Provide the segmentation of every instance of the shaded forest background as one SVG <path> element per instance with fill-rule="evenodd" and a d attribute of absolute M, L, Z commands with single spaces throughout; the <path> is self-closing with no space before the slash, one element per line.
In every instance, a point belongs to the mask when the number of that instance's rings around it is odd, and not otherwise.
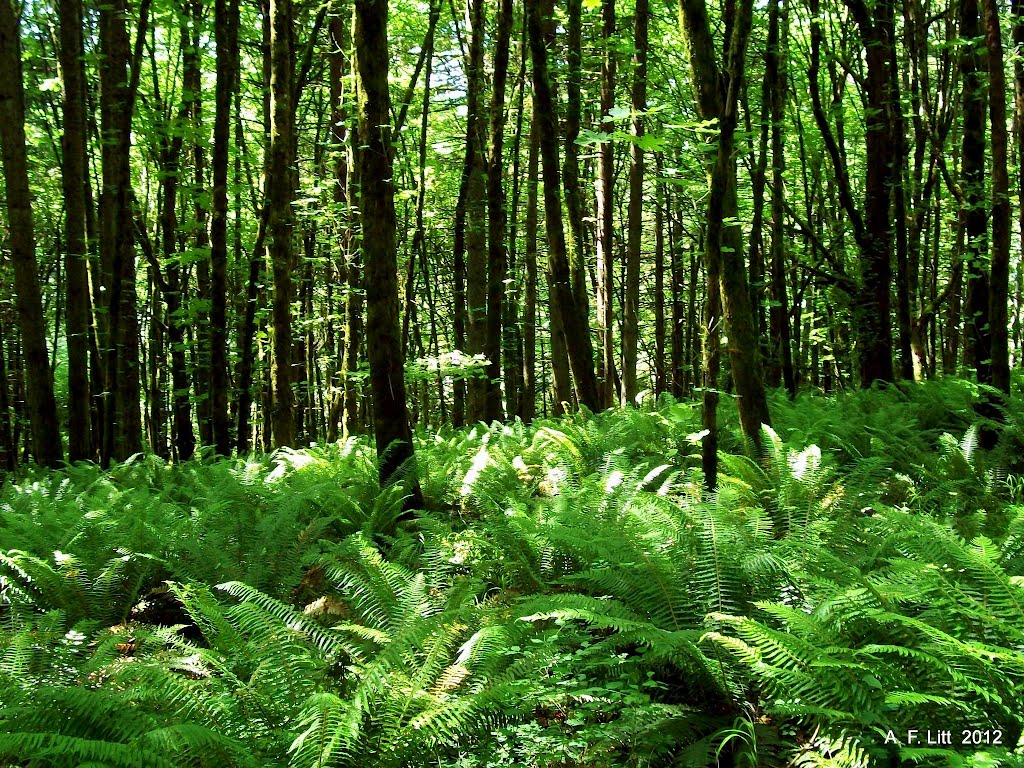
<path fill-rule="evenodd" d="M 791 0 L 655 3 L 646 0 L 398 1 L 115 0 L 103 3 L 0 1 L 0 123 L 4 168 L 0 383 L 0 463 L 123 460 L 142 450 L 184 461 L 202 444 L 221 454 L 321 442 L 372 430 L 389 478 L 411 452 L 410 426 L 432 428 L 637 403 L 662 395 L 702 398 L 706 479 L 715 484 L 718 397 L 736 396 L 744 433 L 754 448 L 770 420 L 765 389 L 825 391 L 950 374 L 972 374 L 985 386 L 979 414 L 996 419 L 1021 350 L 1024 217 L 1024 3 L 969 0 Z"/>

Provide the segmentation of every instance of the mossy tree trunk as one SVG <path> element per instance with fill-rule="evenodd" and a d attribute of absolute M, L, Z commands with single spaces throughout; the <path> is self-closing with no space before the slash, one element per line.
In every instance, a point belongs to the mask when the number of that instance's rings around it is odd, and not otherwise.
<path fill-rule="evenodd" d="M 741 426 L 753 456 L 761 455 L 761 424 L 771 424 L 764 387 L 756 320 L 751 303 L 742 243 L 742 231 L 736 219 L 738 210 L 736 185 L 735 132 L 737 122 L 738 100 L 745 67 L 745 56 L 752 20 L 752 0 L 741 0 L 726 11 L 732 21 L 723 68 L 718 67 L 705 0 L 680 0 L 681 18 L 688 44 L 691 69 L 697 88 L 698 109 L 704 120 L 718 120 L 717 150 L 710 171 L 710 193 L 707 218 L 708 223 L 704 250 L 708 292 L 706 320 L 704 425 L 708 433 L 704 445 L 704 463 L 707 485 L 714 488 L 717 459 L 716 428 L 718 345 L 721 322 L 716 295 L 720 289 L 733 380 L 737 396 Z"/>

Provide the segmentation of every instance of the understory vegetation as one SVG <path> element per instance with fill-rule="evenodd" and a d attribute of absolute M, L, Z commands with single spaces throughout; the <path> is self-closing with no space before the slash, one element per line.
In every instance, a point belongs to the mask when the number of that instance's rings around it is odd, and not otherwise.
<path fill-rule="evenodd" d="M 427 510 L 405 521 L 401 486 L 380 490 L 374 446 L 364 438 L 263 456 L 171 463 L 143 455 L 105 471 L 88 464 L 57 472 L 29 468 L 0 494 L 0 766 L 82 766 L 365 766 L 483 768 L 746 765 L 751 766 L 1024 765 L 1024 489 L 1021 466 L 1024 413 L 1016 400 L 996 451 L 978 449 L 977 386 L 948 380 L 824 397 L 776 398 L 761 463 L 745 458 L 734 407 L 725 409 L 718 492 L 710 496 L 701 484 L 699 405 L 664 400 L 654 407 L 417 435 L 417 471 Z"/>

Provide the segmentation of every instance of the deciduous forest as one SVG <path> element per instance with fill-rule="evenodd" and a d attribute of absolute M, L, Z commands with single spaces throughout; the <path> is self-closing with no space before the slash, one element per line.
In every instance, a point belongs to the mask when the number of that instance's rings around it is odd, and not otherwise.
<path fill-rule="evenodd" d="M 634 768 L 661 766 L 1024 766 L 1024 0 L 0 0 L 0 767 Z"/>

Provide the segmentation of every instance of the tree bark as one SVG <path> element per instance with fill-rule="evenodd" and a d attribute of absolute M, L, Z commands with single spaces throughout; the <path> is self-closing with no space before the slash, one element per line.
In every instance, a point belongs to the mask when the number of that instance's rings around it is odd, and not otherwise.
<path fill-rule="evenodd" d="M 543 33 L 541 0 L 525 0 L 533 71 L 534 99 L 534 118 L 537 122 L 542 166 L 545 207 L 545 223 L 548 240 L 549 270 L 554 309 L 562 324 L 565 340 L 572 339 L 572 344 L 566 343 L 570 364 L 580 403 L 593 412 L 600 409 L 589 324 L 589 320 L 573 289 L 573 275 L 568 256 L 561 214 L 562 204 L 558 173 L 557 104 L 549 78 L 546 47 Z"/>
<path fill-rule="evenodd" d="M 697 91 L 698 109 L 704 120 L 718 120 L 717 151 L 711 173 L 711 187 L 708 208 L 708 226 L 704 251 L 708 285 L 708 340 L 705 358 L 705 429 L 710 430 L 705 445 L 705 482 L 712 488 L 717 474 L 709 464 L 717 459 L 713 443 L 715 428 L 713 415 L 707 413 L 717 408 L 716 379 L 717 332 L 720 322 L 715 297 L 721 283 L 722 309 L 725 319 L 732 374 L 738 401 L 741 426 L 752 456 L 761 456 L 761 426 L 770 422 L 763 381 L 756 321 L 751 305 L 743 251 L 741 229 L 736 221 L 738 206 L 736 189 L 735 136 L 739 93 L 744 72 L 745 53 L 751 25 L 752 0 L 740 0 L 734 9 L 724 68 L 720 70 L 716 62 L 707 10 L 703 0 L 680 0 L 680 16 L 689 47 L 689 59 Z"/>
<path fill-rule="evenodd" d="M 414 466 L 410 466 L 414 457 L 406 401 L 403 358 L 401 346 L 397 276 L 396 219 L 395 211 L 388 80 L 387 3 L 383 0 L 355 0 L 354 36 L 360 146 L 357 158 L 361 188 L 360 202 L 366 275 L 367 345 L 373 401 L 373 415 L 381 484 L 386 485 L 401 480 L 406 470 L 410 494 L 406 504 L 406 510 L 422 506 L 422 498 Z"/>
<path fill-rule="evenodd" d="M 1021 252 L 1024 253 L 1024 62 L 1019 55 L 1024 52 L 1024 0 L 1012 0 L 1012 39 L 1018 55 L 1014 57 L 1014 125 L 1015 143 L 1018 165 L 1017 171 L 1018 225 Z M 1017 364 L 1021 364 L 1024 339 L 1024 320 L 1022 320 L 1024 292 L 1024 268 L 1017 266 L 1016 311 L 1014 319 L 1014 336 Z"/>
<path fill-rule="evenodd" d="M 869 387 L 876 382 L 888 382 L 894 379 L 891 320 L 892 252 L 893 228 L 891 198 L 895 186 L 902 184 L 902 144 L 895 132 L 901 129 L 898 77 L 892 59 L 895 26 L 892 0 L 880 0 L 870 9 L 864 0 L 845 0 L 865 46 L 867 67 L 865 116 L 866 152 L 871 161 L 867 165 L 864 216 L 854 202 L 846 163 L 841 131 L 833 133 L 821 104 L 818 82 L 822 37 L 819 0 L 811 0 L 811 55 L 809 78 L 814 115 L 833 166 L 839 201 L 849 220 L 861 255 L 861 284 L 855 295 L 855 321 L 859 337 L 861 386 Z"/>
<path fill-rule="evenodd" d="M 484 0 L 468 0 L 468 22 L 471 28 L 469 56 L 467 64 L 467 113 L 466 144 L 462 183 L 466 259 L 467 350 L 470 355 L 487 354 L 488 330 L 487 326 L 488 276 L 487 205 L 486 189 L 487 185 L 486 148 L 484 108 L 484 43 L 485 27 Z M 489 385 L 485 377 L 475 376 L 468 381 L 468 417 L 471 422 L 487 418 L 486 407 Z"/>
<path fill-rule="evenodd" d="M 960 34 L 965 40 L 961 56 L 961 71 L 963 75 L 963 127 L 960 183 L 964 194 L 960 213 L 965 239 L 964 261 L 967 282 L 966 321 L 967 349 L 980 383 L 991 384 L 991 335 L 986 329 L 989 323 L 989 275 L 984 263 L 987 249 L 987 221 L 985 199 L 985 118 L 986 100 L 980 58 L 975 47 L 980 34 L 978 0 L 960 0 L 961 23 Z"/>
<path fill-rule="evenodd" d="M 569 224 L 568 232 L 564 230 L 567 254 L 572 274 L 572 287 L 582 312 L 589 316 L 589 302 L 586 281 L 586 240 L 584 226 L 584 206 L 580 180 L 578 140 L 582 121 L 582 0 L 565 0 L 567 21 L 566 28 L 566 105 L 563 124 L 564 134 L 564 155 L 562 167 L 562 180 L 566 217 Z M 546 46 L 552 46 L 555 41 L 555 26 L 549 18 L 544 29 Z"/>
<path fill-rule="evenodd" d="M 991 384 L 1009 396 L 1010 390 L 1009 337 L 1008 302 L 1009 294 L 1011 222 L 1008 170 L 1008 139 L 1006 125 L 1006 87 L 998 4 L 993 0 L 983 0 L 984 30 L 988 55 L 990 135 L 991 139 L 991 218 L 992 236 L 990 258 L 989 332 L 991 336 Z"/>
<path fill-rule="evenodd" d="M 101 460 L 104 466 L 112 460 L 121 461 L 141 451 L 140 370 L 135 264 L 130 169 L 131 127 L 138 76 L 138 67 L 129 68 L 131 53 L 126 23 L 127 6 L 124 0 L 116 0 L 111 4 L 102 6 L 99 10 L 101 138 L 102 152 L 102 190 L 100 200 L 100 274 L 104 289 L 106 320 L 103 332 L 106 404 Z M 140 8 L 140 41 L 145 29 L 148 4 L 144 2 Z"/>
<path fill-rule="evenodd" d="M 65 205 L 65 227 L 64 234 L 66 253 L 65 280 L 67 287 L 66 306 L 66 333 L 68 356 L 68 457 L 70 462 L 95 459 L 91 429 L 89 370 L 88 356 L 91 319 L 87 261 L 88 253 L 86 196 L 87 166 L 86 98 L 82 32 L 83 12 L 81 0 L 60 0 L 58 5 L 60 34 L 59 54 L 63 88 L 62 183 Z"/>
<path fill-rule="evenodd" d="M 270 160 L 266 182 L 269 211 L 268 231 L 272 242 L 269 251 L 272 265 L 274 292 L 272 306 L 273 338 L 273 403 L 271 419 L 274 446 L 291 446 L 294 442 L 294 396 L 292 390 L 292 324 L 291 320 L 292 278 L 291 274 L 294 267 L 292 202 L 294 192 L 292 184 L 294 157 L 294 104 L 292 83 L 294 66 L 292 0 L 270 0 L 271 39 L 270 43 L 271 71 L 270 86 L 271 110 Z"/>
<path fill-rule="evenodd" d="M 770 249 L 771 287 L 770 332 L 773 351 L 772 364 L 780 371 L 779 382 L 784 384 L 791 399 L 796 396 L 796 383 L 793 364 L 789 320 L 789 304 L 787 295 L 785 246 L 787 239 L 784 229 L 785 210 L 783 173 L 785 168 L 784 139 L 785 97 L 786 93 L 785 54 L 788 17 L 785 8 L 785 0 L 772 0 L 769 10 L 769 33 L 767 46 L 765 85 L 769 92 L 771 129 L 772 173 L 771 206 L 771 244 Z"/>
<path fill-rule="evenodd" d="M 229 455 L 231 448 L 230 424 L 228 406 L 227 305 L 227 229 L 229 149 L 232 117 L 232 92 L 236 89 L 238 54 L 238 0 L 215 0 L 215 36 L 217 44 L 215 108 L 213 135 L 213 180 L 211 222 L 209 343 L 210 347 L 210 379 L 209 386 L 211 421 L 214 449 L 221 455 Z"/>
<path fill-rule="evenodd" d="M 598 335 L 602 353 L 602 368 L 603 379 L 601 389 L 602 405 L 609 408 L 616 398 L 613 297 L 614 249 L 614 146 L 611 138 L 615 129 L 609 114 L 615 104 L 615 74 L 616 64 L 614 42 L 616 21 L 614 0 L 602 0 L 602 54 L 600 96 L 601 130 L 603 137 L 599 149 L 597 165 L 596 203 L 597 235 L 596 239 Z"/>
<path fill-rule="evenodd" d="M 637 378 L 641 250 L 643 230 L 644 151 L 641 143 L 644 136 L 643 114 L 647 106 L 647 55 L 650 12 L 648 0 L 637 0 L 634 21 L 634 41 L 633 78 L 631 91 L 632 121 L 632 140 L 630 144 L 629 201 L 627 212 L 627 241 L 625 297 L 623 312 L 622 351 L 622 388 L 620 400 L 622 406 L 634 405 L 638 389 Z"/>
<path fill-rule="evenodd" d="M 503 157 L 505 93 L 513 12 L 513 0 L 501 0 L 498 11 L 492 83 L 487 170 L 488 241 L 486 355 L 488 359 L 484 416 L 487 421 L 501 420 L 503 416 L 502 394 L 500 383 L 502 371 L 502 323 L 506 299 L 507 254 L 506 250 L 507 218 L 504 188 L 504 161 Z"/>
<path fill-rule="evenodd" d="M 520 413 L 522 420 L 527 423 L 532 421 L 536 413 L 536 332 L 538 233 L 538 182 L 539 160 L 539 135 L 536 118 L 532 117 L 530 124 L 527 171 L 527 196 L 525 226 L 525 283 L 522 324 L 523 364 L 523 390 Z"/>
<path fill-rule="evenodd" d="M 10 0 L 0 0 L 0 70 L 6 74 L 0 79 L 0 139 L 4 171 L 11 257 L 14 273 L 18 324 L 22 338 L 27 389 L 26 394 L 34 460 L 44 466 L 57 467 L 64 461 L 53 384 L 53 375 L 46 343 L 46 328 L 35 254 L 35 240 L 28 173 L 25 127 L 25 105 L 18 20 Z"/>

